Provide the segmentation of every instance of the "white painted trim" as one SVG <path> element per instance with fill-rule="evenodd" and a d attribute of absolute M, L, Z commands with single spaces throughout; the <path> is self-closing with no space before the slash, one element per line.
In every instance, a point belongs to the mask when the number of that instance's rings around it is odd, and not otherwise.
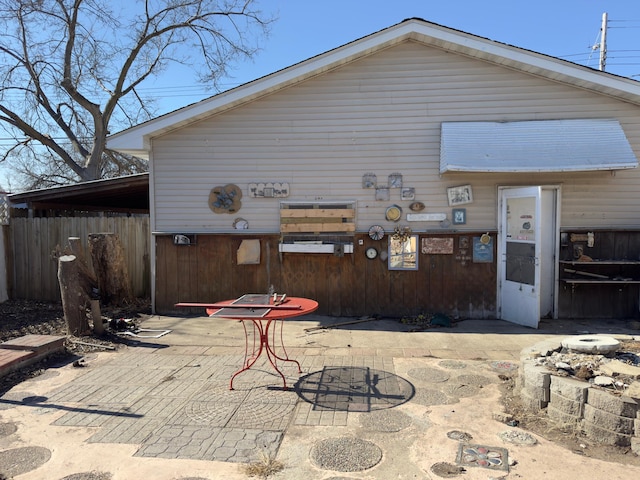
<path fill-rule="evenodd" d="M 155 200 L 156 196 L 155 181 L 154 179 L 155 171 L 153 159 L 153 151 L 151 151 L 149 158 L 149 174 L 148 178 L 149 184 L 149 224 L 150 236 L 149 240 L 150 250 L 150 273 L 151 293 L 150 291 L 152 313 L 156 314 L 156 264 L 157 258 L 156 239 L 154 234 L 156 223 L 156 204 Z"/>
<path fill-rule="evenodd" d="M 315 253 L 334 254 L 334 244 L 317 244 L 279 243 L 279 252 L 300 253 Z M 353 254 L 353 243 L 344 244 L 344 254 Z"/>

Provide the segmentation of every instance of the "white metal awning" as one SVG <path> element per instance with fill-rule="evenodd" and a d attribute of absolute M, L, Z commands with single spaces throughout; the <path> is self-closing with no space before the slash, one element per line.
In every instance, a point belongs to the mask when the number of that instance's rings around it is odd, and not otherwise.
<path fill-rule="evenodd" d="M 462 171 L 467 172 L 547 172 L 609 170 L 637 168 L 638 161 L 618 121 L 611 119 L 579 119 L 567 120 L 501 122 L 442 122 L 441 135 L 440 172 Z"/>

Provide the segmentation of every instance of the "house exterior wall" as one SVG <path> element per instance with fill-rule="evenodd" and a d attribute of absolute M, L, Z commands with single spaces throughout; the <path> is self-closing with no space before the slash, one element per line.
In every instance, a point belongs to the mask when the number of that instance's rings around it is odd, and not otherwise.
<path fill-rule="evenodd" d="M 394 203 L 406 208 L 412 202 L 400 202 L 399 190 L 392 190 L 390 201 L 376 201 L 372 190 L 362 188 L 362 174 L 372 171 L 381 183 L 385 183 L 389 173 L 403 173 L 405 186 L 415 187 L 416 199 L 427 206 L 425 212 L 450 213 L 445 187 L 471 183 L 475 202 L 467 206 L 467 224 L 458 230 L 496 229 L 497 185 L 540 184 L 563 184 L 561 227 L 577 228 L 636 227 L 640 216 L 635 207 L 640 200 L 639 171 L 528 174 L 439 174 L 440 123 L 446 121 L 507 121 L 589 118 L 615 118 L 620 121 L 636 155 L 640 155 L 640 116 L 635 106 L 525 74 L 408 42 L 262 99 L 154 140 L 152 170 L 154 190 L 153 229 L 159 232 L 231 232 L 235 216 L 248 220 L 251 232 L 273 233 L 279 230 L 279 199 L 249 199 L 246 188 L 250 182 L 288 182 L 291 194 L 287 200 L 356 200 L 356 229 L 363 232 L 376 223 L 391 231 L 396 224 L 384 220 L 385 208 Z M 243 189 L 242 209 L 237 215 L 214 214 L 206 203 L 212 187 L 234 183 Z M 414 231 L 440 230 L 438 222 L 412 223 Z"/>
<path fill-rule="evenodd" d="M 467 259 L 456 243 L 454 255 L 421 255 L 419 272 L 390 272 L 382 262 L 364 260 L 368 227 L 379 223 L 389 233 L 399 224 L 385 221 L 385 209 L 392 204 L 400 205 L 407 214 L 410 201 L 401 201 L 399 189 L 391 189 L 389 201 L 376 200 L 374 190 L 361 187 L 364 173 L 376 173 L 379 184 L 386 184 L 388 175 L 397 172 L 403 174 L 403 186 L 415 188 L 415 200 L 427 205 L 423 213 L 452 213 L 447 201 L 447 187 L 472 184 L 474 203 L 466 204 L 467 224 L 444 227 L 438 222 L 398 222 L 424 238 L 441 235 L 474 237 L 486 232 L 496 233 L 498 187 L 504 185 L 561 185 L 561 230 L 640 230 L 640 171 L 636 170 L 533 174 L 439 173 L 440 131 L 441 122 L 470 121 L 511 121 L 598 118 L 615 118 L 620 122 L 636 155 L 640 157 L 640 112 L 637 106 L 503 67 L 405 42 L 297 85 L 152 140 L 151 185 L 151 223 L 156 236 L 156 306 L 159 313 L 176 311 L 172 304 L 181 301 L 211 301 L 235 297 L 254 289 L 265 291 L 271 285 L 293 296 L 313 296 L 321 301 L 318 313 L 337 315 L 444 313 L 460 317 L 492 318 L 496 316 L 496 263 L 481 266 Z M 274 250 L 280 231 L 280 200 L 314 202 L 356 202 L 355 255 L 279 254 Z M 216 214 L 207 206 L 211 189 L 229 184 L 235 184 L 243 191 L 242 208 L 233 214 Z M 263 239 L 263 260 L 260 266 L 235 265 L 236 244 L 247 235 Z M 248 185 L 255 182 L 287 182 L 291 188 L 289 198 L 249 198 Z M 573 316 L 581 299 L 565 285 L 560 290 L 560 316 Z M 623 316 L 638 316 L 638 287 L 625 292 Z M 196 244 L 187 248 L 171 244 L 170 233 L 198 233 Z M 610 293 L 583 292 L 590 299 L 600 298 L 598 305 L 610 305 Z M 248 221 L 249 230 L 235 231 L 232 224 L 238 216 Z M 581 313 L 603 315 L 601 310 L 579 308 Z"/>

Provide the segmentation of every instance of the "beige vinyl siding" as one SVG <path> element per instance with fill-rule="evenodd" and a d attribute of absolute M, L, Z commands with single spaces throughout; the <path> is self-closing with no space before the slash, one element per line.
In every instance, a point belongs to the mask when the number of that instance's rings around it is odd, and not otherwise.
<path fill-rule="evenodd" d="M 362 188 L 362 174 L 375 172 L 379 183 L 386 184 L 389 173 L 403 173 L 404 186 L 416 188 L 416 200 L 426 204 L 425 213 L 450 213 L 445 188 L 468 183 L 473 187 L 474 202 L 465 206 L 469 222 L 457 230 L 495 230 L 498 185 L 562 184 L 562 227 L 640 227 L 640 171 L 630 171 L 554 174 L 439 174 L 440 124 L 445 121 L 501 121 L 588 118 L 615 118 L 620 121 L 636 155 L 640 155 L 640 109 L 633 105 L 509 69 L 407 42 L 261 99 L 153 140 L 153 182 L 155 186 L 153 229 L 160 232 L 231 232 L 234 219 L 240 216 L 249 222 L 249 234 L 279 231 L 279 199 L 256 199 L 248 197 L 249 182 L 289 182 L 291 194 L 285 201 L 357 201 L 356 230 L 363 231 L 377 223 L 392 231 L 396 224 L 383 220 L 386 207 L 398 203 L 407 214 L 410 201 L 400 201 L 400 189 L 391 189 L 390 201 L 375 201 L 375 190 Z M 214 214 L 206 204 L 211 188 L 230 183 L 236 184 L 243 190 L 242 209 L 235 214 Z M 416 231 L 443 231 L 438 222 L 401 222 Z"/>

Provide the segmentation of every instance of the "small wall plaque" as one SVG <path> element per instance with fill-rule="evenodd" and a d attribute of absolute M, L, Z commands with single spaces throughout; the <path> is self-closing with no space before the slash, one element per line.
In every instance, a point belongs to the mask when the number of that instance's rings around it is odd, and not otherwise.
<path fill-rule="evenodd" d="M 362 182 L 362 188 L 375 188 L 377 185 L 377 176 L 373 173 L 367 173 L 363 175 Z"/>
<path fill-rule="evenodd" d="M 403 180 L 402 174 L 400 173 L 393 173 L 389 175 L 388 180 L 388 184 L 389 188 L 402 188 Z"/>
<path fill-rule="evenodd" d="M 466 209 L 462 208 L 457 208 L 452 210 L 452 223 L 455 225 L 459 225 L 466 224 Z"/>
<path fill-rule="evenodd" d="M 267 182 L 263 183 L 250 183 L 248 186 L 249 196 L 253 198 L 284 198 L 289 196 L 290 189 L 288 183 L 280 182 Z"/>
<path fill-rule="evenodd" d="M 447 217 L 447 213 L 408 213 L 406 216 L 406 220 L 412 222 L 423 221 L 428 222 L 432 221 L 437 222 L 445 220 Z"/>
<path fill-rule="evenodd" d="M 415 196 L 415 188 L 413 187 L 403 187 L 401 190 L 401 200 L 406 201 L 414 200 Z"/>
<path fill-rule="evenodd" d="M 375 199 L 379 201 L 388 201 L 390 198 L 390 191 L 388 187 L 384 186 L 379 186 L 377 187 L 376 188 Z"/>
<path fill-rule="evenodd" d="M 438 237 L 433 238 L 422 238 L 422 247 L 421 252 L 424 254 L 453 254 L 453 238 L 451 237 L 444 238 Z"/>
<path fill-rule="evenodd" d="M 488 243 L 483 243 L 480 237 L 473 237 L 473 263 L 493 263 L 493 239 L 487 235 L 488 239 Z"/>

